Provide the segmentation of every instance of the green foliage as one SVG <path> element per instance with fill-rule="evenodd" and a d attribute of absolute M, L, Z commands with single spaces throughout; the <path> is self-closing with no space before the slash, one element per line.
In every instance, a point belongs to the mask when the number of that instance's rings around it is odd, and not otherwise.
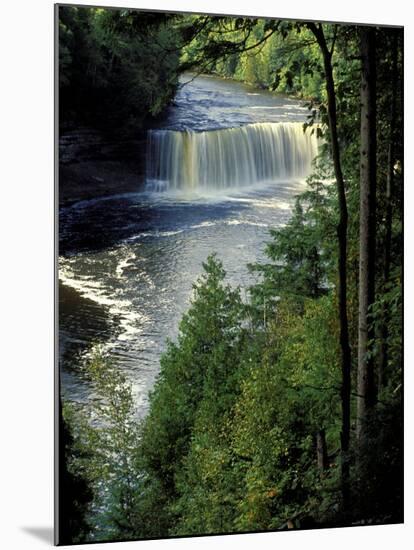
<path fill-rule="evenodd" d="M 239 292 L 223 284 L 225 274 L 220 262 L 211 255 L 204 265 L 205 272 L 194 286 L 191 307 L 182 320 L 177 344 L 170 343 L 167 351 L 162 358 L 160 375 L 150 400 L 151 409 L 143 428 L 141 447 L 147 469 L 161 483 L 166 494 L 172 498 L 177 496 L 176 476 L 188 451 L 199 444 L 193 440 L 194 425 L 215 423 L 231 405 L 237 392 L 240 375 L 238 366 L 243 340 L 243 331 L 241 324 L 243 308 Z M 203 434 L 204 441 L 208 434 Z"/>
<path fill-rule="evenodd" d="M 77 447 L 85 450 L 85 456 L 72 456 L 73 466 L 77 471 L 81 471 L 93 489 L 94 495 L 94 505 L 91 509 L 89 520 L 95 526 L 90 535 L 90 540 L 111 540 L 115 538 L 129 539 L 135 537 L 136 533 L 133 526 L 133 511 L 135 502 L 139 492 L 141 473 L 136 447 L 138 436 L 138 426 L 134 418 L 133 403 L 131 389 L 124 375 L 98 350 L 84 369 L 92 384 L 97 395 L 92 407 L 80 409 L 69 403 L 65 404 L 65 416 L 72 427 Z"/>
<path fill-rule="evenodd" d="M 93 499 L 93 493 L 84 469 L 77 466 L 92 458 L 92 455 L 73 437 L 71 428 L 72 423 L 67 421 L 68 410 L 66 406 L 63 411 L 60 405 L 59 416 L 59 424 L 60 428 L 59 439 L 59 526 L 58 531 L 60 544 L 70 544 L 80 542 L 85 539 L 91 528 L 87 518 L 90 505 Z"/>
<path fill-rule="evenodd" d="M 303 97 L 319 99 L 323 96 L 323 82 L 320 69 L 319 51 L 311 34 L 304 28 L 293 27 L 286 22 L 262 19 L 254 20 L 240 18 L 236 20 L 211 17 L 208 25 L 184 48 L 182 60 L 184 66 L 202 66 L 204 71 L 246 82 L 257 87 L 285 93 L 294 93 Z"/>
<path fill-rule="evenodd" d="M 334 283 L 336 214 L 334 205 L 336 201 L 335 188 L 330 182 L 330 173 L 323 156 L 318 159 L 314 174 L 308 179 L 308 190 L 297 198 L 291 218 L 285 227 L 270 230 L 271 241 L 266 245 L 266 254 L 271 263 L 253 264 L 249 266 L 251 271 L 262 277 L 250 290 L 253 309 L 252 313 L 256 320 L 265 322 L 267 317 L 276 307 L 281 298 L 293 297 L 297 308 L 307 298 L 318 298 L 328 293 Z"/>
<path fill-rule="evenodd" d="M 175 94 L 178 76 L 178 52 L 176 46 L 179 38 L 170 20 L 167 16 L 142 13 L 132 10 L 110 10 L 98 8 L 59 6 L 59 50 L 60 118 L 62 123 L 84 123 L 107 129 L 120 129 L 125 132 L 135 131 L 141 128 L 146 118 L 159 114 Z"/>
<path fill-rule="evenodd" d="M 233 443 L 236 454 L 249 463 L 244 480 L 247 497 L 240 502 L 237 524 L 241 530 L 281 528 L 292 516 L 303 521 L 310 513 L 315 514 L 313 502 L 321 488 L 316 469 L 316 453 L 314 445 L 314 436 L 321 428 L 326 431 L 330 451 L 334 453 L 338 434 L 338 350 L 331 348 L 332 340 L 336 335 L 335 309 L 329 299 L 323 298 L 316 301 L 307 300 L 303 314 L 292 313 L 294 309 L 289 301 L 278 306 L 276 315 L 268 322 L 268 337 L 261 364 L 256 365 L 245 380 L 242 397 L 237 404 L 233 421 Z"/>

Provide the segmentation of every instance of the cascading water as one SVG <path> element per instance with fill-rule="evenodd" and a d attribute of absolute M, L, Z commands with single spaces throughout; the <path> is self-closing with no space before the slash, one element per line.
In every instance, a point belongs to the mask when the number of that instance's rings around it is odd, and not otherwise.
<path fill-rule="evenodd" d="M 304 131 L 301 123 L 286 123 L 257 123 L 231 128 L 198 132 L 196 131 L 153 130 L 149 132 L 147 150 L 147 187 L 152 190 L 185 190 L 192 191 L 223 189 L 233 187 L 251 186 L 257 183 L 304 178 L 310 174 L 312 161 L 316 155 L 318 146 L 316 136 Z"/>
<path fill-rule="evenodd" d="M 97 398 L 87 378 L 81 375 L 79 363 L 98 347 L 109 352 L 114 364 L 132 385 L 138 416 L 145 416 L 148 405 L 148 396 L 159 370 L 160 356 L 166 348 L 166 339 L 176 340 L 180 318 L 189 306 L 194 281 L 200 276 L 205 258 L 214 250 L 225 263 L 228 284 L 248 288 L 256 279 L 247 269 L 245 265 L 266 262 L 265 243 L 269 241 L 269 228 L 278 228 L 289 222 L 295 195 L 305 190 L 303 179 L 310 172 L 312 159 L 317 152 L 317 139 L 301 129 L 309 110 L 303 103 L 287 97 L 252 89 L 234 81 L 202 76 L 193 79 L 190 75 L 179 89 L 173 104 L 163 119 L 164 130 L 155 129 L 148 135 L 148 190 L 172 190 L 168 193 L 124 193 L 77 202 L 61 209 L 59 217 L 60 247 L 59 272 L 60 282 L 59 299 L 60 362 L 63 396 L 83 403 Z M 137 175 L 130 180 L 135 185 Z"/>

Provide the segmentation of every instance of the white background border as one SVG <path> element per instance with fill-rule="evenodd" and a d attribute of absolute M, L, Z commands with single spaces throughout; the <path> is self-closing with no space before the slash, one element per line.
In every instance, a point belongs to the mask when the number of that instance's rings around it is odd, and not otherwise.
<path fill-rule="evenodd" d="M 54 278 L 53 237 L 53 2 L 49 0 L 10 0 L 1 8 L 0 29 L 0 86 L 1 192 L 0 196 L 1 276 L 0 418 L 1 422 L 0 545 L 7 550 L 44 548 L 51 545 L 51 531 L 53 516 L 53 285 Z M 95 548 L 188 549 L 226 548 L 279 547 L 335 550 L 373 546 L 378 550 L 395 546 L 401 549 L 409 548 L 409 539 L 414 539 L 413 510 L 410 493 L 413 488 L 413 448 L 410 425 L 413 417 L 412 397 L 413 385 L 410 361 L 413 356 L 412 291 L 408 283 L 413 280 L 411 238 L 413 225 L 409 210 L 413 202 L 412 141 L 406 138 L 406 169 L 405 222 L 406 246 L 405 325 L 406 367 L 405 380 L 406 416 L 406 525 L 392 526 L 175 540 L 94 545 Z M 406 87 L 406 135 L 414 123 L 412 115 L 414 29 L 409 3 L 405 0 L 341 0 L 274 1 L 264 0 L 156 0 L 90 1 L 86 4 L 252 15 L 405 25 Z"/>

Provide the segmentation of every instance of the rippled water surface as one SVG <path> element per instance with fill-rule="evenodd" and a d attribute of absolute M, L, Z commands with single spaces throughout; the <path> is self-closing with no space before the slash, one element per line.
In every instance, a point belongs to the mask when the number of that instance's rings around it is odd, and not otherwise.
<path fill-rule="evenodd" d="M 246 124 L 269 122 L 303 122 L 309 112 L 306 106 L 302 103 L 282 95 L 276 95 L 266 91 L 257 90 L 247 85 L 229 80 L 220 79 L 212 76 L 203 76 L 195 78 L 191 75 L 187 75 L 181 79 L 182 86 L 178 93 L 174 103 L 169 110 L 167 118 L 163 123 L 163 128 L 181 130 L 190 128 L 198 131 L 234 127 Z"/>
<path fill-rule="evenodd" d="M 269 228 L 281 226 L 287 222 L 295 194 L 303 190 L 303 181 L 272 181 L 264 185 L 198 193 L 152 193 L 144 191 L 80 202 L 60 210 L 59 302 L 60 362 L 63 395 L 71 399 L 86 400 L 91 398 L 90 388 L 80 373 L 80 366 L 96 345 L 101 345 L 110 352 L 116 365 L 126 373 L 132 384 L 139 414 L 145 413 L 148 393 L 157 374 L 160 355 L 165 348 L 167 338 L 176 338 L 180 317 L 188 306 L 193 282 L 202 271 L 202 263 L 210 252 L 216 252 L 223 261 L 230 283 L 245 286 L 253 282 L 245 264 L 263 259 Z M 202 76 L 181 89 L 165 123 L 167 128 L 205 130 L 258 122 L 303 121 L 308 111 L 298 102 L 256 91 L 238 84 Z"/>

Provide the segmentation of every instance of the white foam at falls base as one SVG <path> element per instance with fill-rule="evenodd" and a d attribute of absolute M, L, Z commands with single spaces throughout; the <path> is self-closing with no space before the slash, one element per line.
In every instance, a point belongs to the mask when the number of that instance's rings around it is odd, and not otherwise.
<path fill-rule="evenodd" d="M 185 190 L 197 192 L 204 190 L 251 186 L 257 183 L 281 180 L 302 179 L 310 174 L 313 160 L 317 153 L 318 141 L 315 133 L 303 132 L 303 123 L 282 122 L 249 124 L 240 127 L 199 132 L 193 131 L 151 130 L 148 135 L 147 156 L 147 176 L 148 188 L 157 191 Z"/>

